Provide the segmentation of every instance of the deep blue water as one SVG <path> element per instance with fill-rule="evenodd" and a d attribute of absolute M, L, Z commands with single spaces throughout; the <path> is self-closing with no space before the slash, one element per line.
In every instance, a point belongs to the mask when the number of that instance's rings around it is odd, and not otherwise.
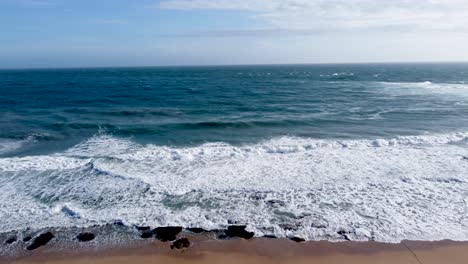
<path fill-rule="evenodd" d="M 62 228 L 104 225 L 118 220 L 127 225 L 200 227 L 206 229 L 222 229 L 231 224 L 244 224 L 258 236 L 299 237 L 310 240 L 344 240 L 398 242 L 402 240 L 468 240 L 468 64 L 359 64 L 353 65 L 313 65 L 80 69 L 0 70 L 0 236 L 20 238 L 56 227 Z M 0 255 L 11 251 L 17 244 L 0 246 Z M 132 228 L 131 237 L 141 239 L 139 233 Z"/>
<path fill-rule="evenodd" d="M 162 145 L 195 145 L 207 142 L 226 142 L 234 144 L 252 143 L 280 136 L 295 136 L 313 138 L 385 138 L 406 135 L 416 135 L 468 130 L 468 64 L 356 64 L 352 65 L 303 65 L 203 67 L 133 68 L 14 70 L 0 71 L 0 143 L 29 139 L 33 144 L 5 151 L 2 155 L 19 155 L 63 150 L 97 134 L 103 133 L 131 139 L 138 142 Z"/>

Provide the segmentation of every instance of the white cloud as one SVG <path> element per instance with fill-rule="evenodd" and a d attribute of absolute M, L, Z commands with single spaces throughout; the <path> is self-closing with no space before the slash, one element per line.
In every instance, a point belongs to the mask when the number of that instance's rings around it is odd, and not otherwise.
<path fill-rule="evenodd" d="M 181 10 L 233 10 L 248 11 L 254 13 L 256 17 L 265 21 L 275 28 L 288 29 L 336 30 L 363 29 L 423 30 L 438 30 L 465 31 L 468 24 L 468 0 L 163 0 L 156 6 L 159 8 Z"/>

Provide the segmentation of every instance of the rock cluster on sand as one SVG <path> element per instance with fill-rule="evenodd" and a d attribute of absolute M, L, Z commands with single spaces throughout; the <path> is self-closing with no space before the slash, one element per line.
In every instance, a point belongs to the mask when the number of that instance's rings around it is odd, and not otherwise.
<path fill-rule="evenodd" d="M 17 241 L 17 238 L 16 237 L 12 237 L 8 239 L 4 242 L 7 244 L 11 244 Z"/>
<path fill-rule="evenodd" d="M 135 228 L 139 231 L 146 231 L 151 229 L 150 226 L 136 226 Z"/>
<path fill-rule="evenodd" d="M 200 233 L 207 232 L 207 230 L 200 228 L 187 228 L 188 231 L 199 234 Z"/>
<path fill-rule="evenodd" d="M 159 227 L 152 230 L 152 233 L 156 235 L 156 238 L 164 242 L 167 241 L 172 241 L 176 240 L 176 235 L 180 233 L 182 231 L 182 227 L 168 226 L 170 227 Z"/>
<path fill-rule="evenodd" d="M 173 243 L 171 246 L 170 245 L 171 249 L 179 249 L 188 248 L 190 245 L 190 241 L 186 238 L 182 238 L 173 242 Z"/>
<path fill-rule="evenodd" d="M 87 242 L 93 240 L 95 237 L 96 236 L 92 233 L 80 233 L 77 237 L 77 239 L 81 242 Z"/>
<path fill-rule="evenodd" d="M 254 232 L 249 232 L 245 230 L 246 226 L 242 226 L 232 225 L 234 226 L 229 226 L 225 233 L 227 237 L 241 237 L 239 238 L 249 239 L 253 238 L 254 234 Z"/>
<path fill-rule="evenodd" d="M 305 239 L 297 237 L 292 237 L 289 239 L 295 242 L 299 242 L 297 243 L 301 242 L 304 242 L 305 240 Z"/>
<path fill-rule="evenodd" d="M 35 238 L 32 244 L 27 247 L 27 250 L 34 250 L 38 248 L 47 244 L 54 236 L 51 232 L 47 232 L 47 233 L 42 234 Z"/>
<path fill-rule="evenodd" d="M 139 232 L 140 230 L 140 237 L 146 239 L 153 237 L 153 233 L 150 226 L 135 226 L 135 227 Z"/>
<path fill-rule="evenodd" d="M 344 230 L 341 230 L 336 233 L 340 235 L 347 241 L 351 241 L 350 240 L 348 236 L 349 232 L 348 232 Z"/>
<path fill-rule="evenodd" d="M 146 232 L 142 232 L 140 236 L 142 238 L 147 239 L 153 237 L 153 233 L 150 231 L 144 231 Z"/>

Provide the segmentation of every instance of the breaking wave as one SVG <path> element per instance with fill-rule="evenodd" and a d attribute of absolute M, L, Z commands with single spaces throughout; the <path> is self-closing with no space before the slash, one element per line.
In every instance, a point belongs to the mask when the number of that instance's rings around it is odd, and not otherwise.
<path fill-rule="evenodd" d="M 376 84 L 387 90 L 387 92 L 391 92 L 397 94 L 412 94 L 416 95 L 421 94 L 448 94 L 462 96 L 468 96 L 468 84 L 464 83 L 435 83 L 428 81 L 422 82 L 377 82 Z"/>
<path fill-rule="evenodd" d="M 47 139 L 50 137 L 47 135 L 37 134 L 33 134 L 35 135 L 30 135 L 23 138 L 17 139 L 4 138 L 0 138 L 0 155 L 3 155 L 10 154 L 22 149 L 22 148 L 31 146 L 31 145 L 40 140 Z"/>
<path fill-rule="evenodd" d="M 222 143 L 209 143 L 193 147 L 176 147 L 138 144 L 130 140 L 106 135 L 95 136 L 63 152 L 50 155 L 0 158 L 0 231 L 5 231 L 53 226 L 86 226 L 120 220 L 127 224 L 172 225 L 210 229 L 222 228 L 233 223 L 245 224 L 258 235 L 298 236 L 311 240 L 341 240 L 344 231 L 351 240 L 373 240 L 396 243 L 404 239 L 419 240 L 468 240 L 468 131 L 450 134 L 399 137 L 391 139 L 353 140 L 320 140 L 307 138 L 281 137 L 255 144 L 239 146 Z"/>

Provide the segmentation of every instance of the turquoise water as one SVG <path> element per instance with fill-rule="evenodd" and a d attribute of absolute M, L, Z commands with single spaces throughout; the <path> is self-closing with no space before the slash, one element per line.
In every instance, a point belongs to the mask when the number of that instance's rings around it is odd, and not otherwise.
<path fill-rule="evenodd" d="M 463 131 L 468 128 L 468 64 L 431 64 L 427 65 L 411 64 L 395 65 L 327 65 L 295 66 L 244 66 L 222 67 L 103 69 L 39 70 L 0 71 L 0 141 L 32 139 L 43 150 L 66 148 L 99 133 L 131 138 L 139 142 L 163 145 L 194 145 L 207 142 L 249 143 L 280 136 L 293 136 L 317 138 L 375 138 Z M 35 151 L 33 144 L 9 153 Z"/>
<path fill-rule="evenodd" d="M 106 223 L 118 219 L 130 224 L 176 225 L 219 229 L 229 223 L 245 223 L 258 235 L 299 236 L 309 239 L 341 240 L 338 230 L 349 232 L 348 237 L 357 240 L 398 241 L 402 239 L 468 239 L 467 199 L 468 195 L 468 119 L 468 64 L 351 64 L 347 65 L 306 65 L 195 67 L 18 70 L 0 70 L 0 220 L 0 231 L 57 226 L 77 226 Z"/>

